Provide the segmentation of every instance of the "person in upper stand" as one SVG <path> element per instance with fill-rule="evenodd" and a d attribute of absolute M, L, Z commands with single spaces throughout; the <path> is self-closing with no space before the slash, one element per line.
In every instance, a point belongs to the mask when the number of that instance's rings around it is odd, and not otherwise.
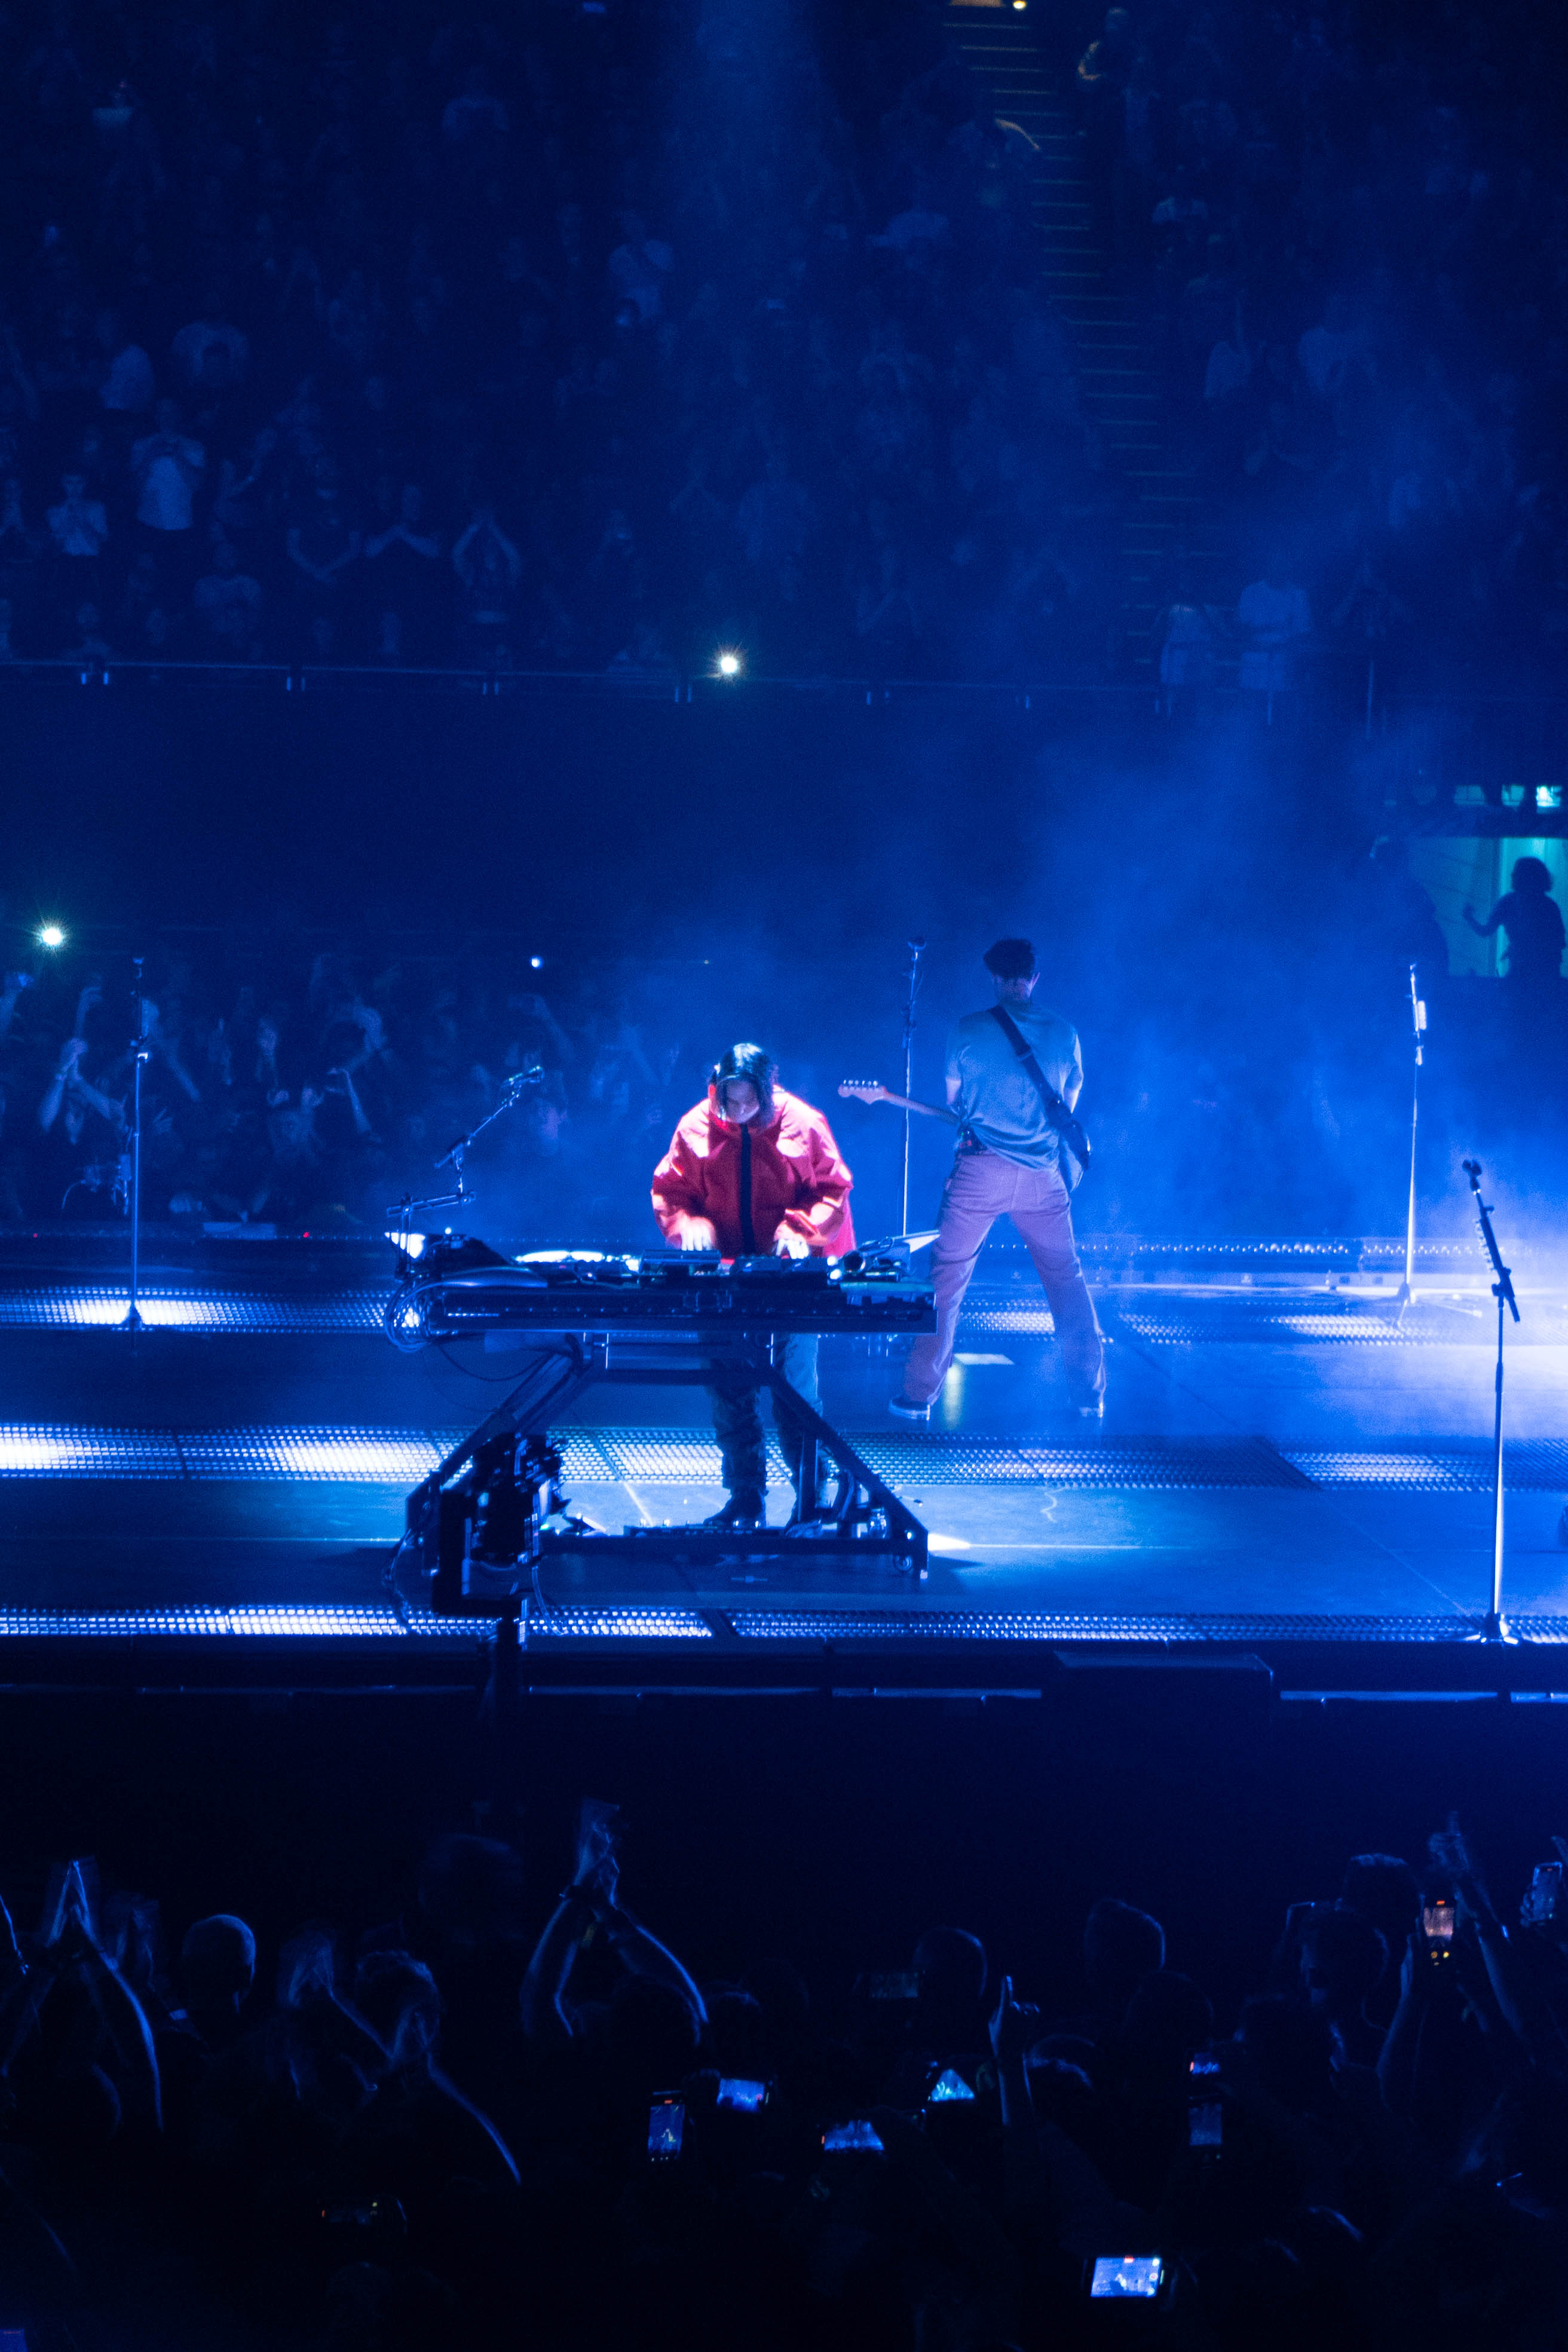
<path fill-rule="evenodd" d="M 1510 890 L 1500 898 L 1484 922 L 1477 919 L 1473 907 L 1467 904 L 1463 910 L 1466 921 L 1479 937 L 1490 937 L 1500 927 L 1507 933 L 1508 981 L 1515 986 L 1539 988 L 1560 980 L 1564 940 L 1563 917 L 1552 897 L 1551 871 L 1542 860 L 1526 855 L 1514 861 Z"/>
<path fill-rule="evenodd" d="M 770 1254 L 784 1257 L 840 1256 L 855 1245 L 847 1197 L 854 1181 L 822 1113 L 776 1085 L 776 1065 L 760 1045 L 738 1044 L 715 1064 L 706 1098 L 683 1116 L 652 1180 L 652 1208 L 665 1236 L 685 1251 L 717 1251 L 728 1258 Z M 754 1384 L 735 1379 L 715 1382 L 709 1391 L 721 1452 L 726 1505 L 708 1524 L 727 1528 L 755 1527 L 764 1517 L 766 1452 Z M 820 1494 L 804 1491 L 807 1429 L 784 1398 L 775 1394 L 775 1422 L 796 1494 L 795 1523 L 816 1517 Z M 785 1339 L 780 1365 L 791 1388 L 813 1412 L 820 1412 L 816 1334 L 795 1333 Z"/>

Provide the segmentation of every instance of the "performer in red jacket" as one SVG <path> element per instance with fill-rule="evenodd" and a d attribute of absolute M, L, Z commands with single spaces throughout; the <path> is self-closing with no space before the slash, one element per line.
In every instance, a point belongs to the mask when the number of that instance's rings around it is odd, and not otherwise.
<path fill-rule="evenodd" d="M 847 1198 L 853 1181 L 823 1114 L 777 1086 L 775 1065 L 762 1047 L 745 1043 L 731 1047 L 715 1066 L 707 1097 L 683 1117 L 652 1181 L 652 1206 L 664 1234 L 683 1249 L 718 1251 L 725 1257 L 773 1254 L 784 1256 L 841 1255 L 855 1244 Z M 728 1501 L 709 1524 L 729 1528 L 753 1527 L 763 1519 L 767 1459 L 755 1387 L 732 1383 L 710 1389 Z M 820 1411 L 816 1335 L 794 1333 L 785 1339 L 781 1367 L 791 1386 L 815 1410 Z M 819 1497 L 802 1492 L 805 1428 L 775 1397 L 775 1423 L 796 1491 L 795 1520 L 815 1517 Z"/>

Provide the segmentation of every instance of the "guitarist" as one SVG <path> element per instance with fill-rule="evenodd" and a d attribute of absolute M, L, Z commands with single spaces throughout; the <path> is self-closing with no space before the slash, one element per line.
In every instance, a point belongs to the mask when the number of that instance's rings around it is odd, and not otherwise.
<path fill-rule="evenodd" d="M 1102 1418 L 1105 1375 L 1102 1339 L 1078 1257 L 1071 1223 L 1068 1184 L 1079 1173 L 1060 1129 L 1082 1137 L 1070 1115 L 1083 1082 L 1079 1041 L 1069 1023 L 1031 1003 L 1039 979 L 1035 950 L 1027 940 L 1002 939 L 983 958 L 994 983 L 995 1006 L 961 1017 L 947 1041 L 946 1100 L 960 1127 L 959 1150 L 944 1191 L 932 1260 L 937 1330 L 916 1339 L 906 1361 L 901 1391 L 889 1402 L 899 1418 L 925 1422 L 952 1360 L 960 1309 L 981 1249 L 997 1216 L 1009 1215 L 1030 1253 L 1050 1307 L 1074 1409 L 1085 1419 Z"/>

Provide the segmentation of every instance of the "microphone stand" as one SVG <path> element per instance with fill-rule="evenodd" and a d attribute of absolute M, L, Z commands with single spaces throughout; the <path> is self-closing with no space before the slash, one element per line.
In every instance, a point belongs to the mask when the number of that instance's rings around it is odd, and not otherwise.
<path fill-rule="evenodd" d="M 447 1194 L 417 1201 L 406 1198 L 387 1214 L 401 1221 L 397 1230 L 410 1230 L 406 1221 L 417 1212 L 451 1207 L 467 1208 L 476 1196 L 466 1189 L 464 1178 L 464 1157 L 476 1140 L 493 1122 L 517 1105 L 526 1088 L 544 1083 L 543 1066 L 532 1066 L 508 1079 L 494 1108 L 433 1164 L 436 1171 L 452 1166 L 456 1180 L 455 1190 Z"/>
<path fill-rule="evenodd" d="M 130 1141 L 130 1189 L 131 1258 L 128 1309 L 120 1328 L 134 1333 L 146 1328 L 139 1307 L 139 1250 L 142 1200 L 141 1156 L 143 1067 L 150 1057 L 144 1036 L 143 958 L 133 957 L 132 1003 L 134 1006 L 132 1121 Z"/>
<path fill-rule="evenodd" d="M 1405 1273 L 1397 1296 L 1396 1323 L 1401 1323 L 1412 1301 L 1416 1204 L 1416 1141 L 1418 1118 L 1420 1075 L 1424 1059 L 1424 1038 L 1426 1026 L 1426 1006 L 1418 992 L 1416 962 L 1411 961 L 1409 968 L 1409 991 L 1413 1027 L 1414 1055 L 1412 1090 L 1411 1142 Z"/>
<path fill-rule="evenodd" d="M 904 1093 L 907 1098 L 913 1093 L 913 1046 L 916 1006 L 921 982 L 920 962 L 927 944 L 923 938 L 908 941 L 910 960 L 907 973 L 907 985 L 902 1036 L 904 1054 Z M 900 1233 L 908 1233 L 911 1128 L 911 1114 L 906 1107 L 903 1116 L 902 1174 Z"/>
<path fill-rule="evenodd" d="M 1517 1325 L 1521 1318 L 1509 1268 L 1502 1264 L 1491 1222 L 1491 1209 L 1480 1197 L 1481 1165 L 1476 1160 L 1463 1161 L 1476 1205 L 1481 1235 L 1497 1278 L 1491 1286 L 1498 1302 L 1498 1336 L 1495 1385 L 1494 1452 L 1494 1531 L 1490 1604 L 1479 1633 L 1470 1638 L 1496 1643 L 1514 1641 L 1501 1611 L 1504 1541 L 1503 1409 L 1505 1308 Z"/>

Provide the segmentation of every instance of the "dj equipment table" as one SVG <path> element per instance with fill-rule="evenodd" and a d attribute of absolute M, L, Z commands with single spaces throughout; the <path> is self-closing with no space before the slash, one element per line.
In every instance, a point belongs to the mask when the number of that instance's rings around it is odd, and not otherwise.
<path fill-rule="evenodd" d="M 517 1349 L 519 1379 L 503 1401 L 409 1496 L 396 1570 L 399 1591 L 441 1613 L 498 1616 L 514 1606 L 527 1586 L 544 1607 L 542 1574 L 552 1559 L 572 1554 L 580 1564 L 632 1550 L 640 1560 L 702 1568 L 742 1553 L 753 1559 L 809 1545 L 829 1558 L 896 1568 L 920 1580 L 926 1574 L 927 1531 L 836 1430 L 790 1387 L 776 1360 L 778 1342 L 793 1334 L 911 1335 L 935 1328 L 930 1287 L 910 1279 L 906 1257 L 853 1254 L 842 1262 L 748 1257 L 727 1263 L 707 1253 L 619 1258 L 568 1252 L 514 1264 L 476 1242 L 427 1238 L 406 1269 L 384 1318 L 389 1339 L 405 1350 L 475 1339 Z M 605 1381 L 644 1386 L 707 1385 L 738 1379 L 785 1399 L 808 1433 L 800 1491 L 815 1496 L 819 1453 L 833 1465 L 836 1493 L 823 1511 L 786 1528 L 627 1528 L 618 1536 L 589 1528 L 571 1515 L 560 1492 L 561 1457 L 549 1440 L 550 1424 L 591 1384 Z"/>

